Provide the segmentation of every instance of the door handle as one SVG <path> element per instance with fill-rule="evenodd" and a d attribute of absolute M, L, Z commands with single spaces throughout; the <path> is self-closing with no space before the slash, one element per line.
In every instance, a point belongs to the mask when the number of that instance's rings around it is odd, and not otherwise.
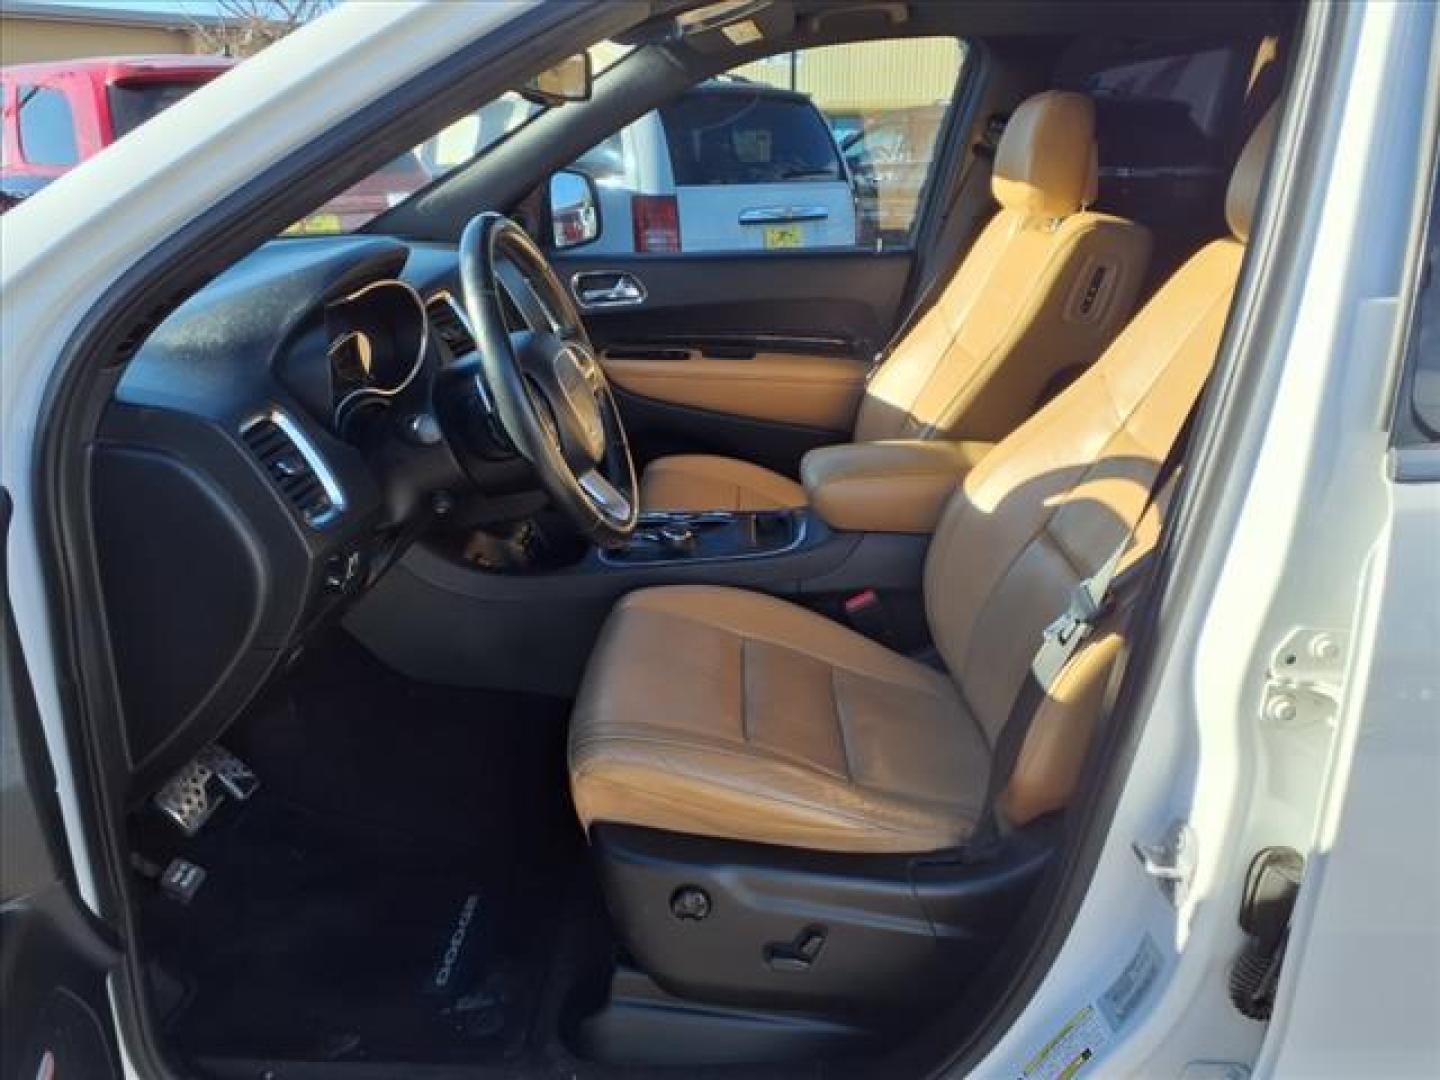
<path fill-rule="evenodd" d="M 605 271 L 577 272 L 571 279 L 572 290 L 582 307 L 589 309 L 637 305 L 643 303 L 648 295 L 639 278 L 627 272 Z"/>
<path fill-rule="evenodd" d="M 808 206 L 777 206 L 749 208 L 741 211 L 738 217 L 739 224 L 775 224 L 825 220 L 829 217 L 829 211 L 824 205 L 810 205 Z"/>

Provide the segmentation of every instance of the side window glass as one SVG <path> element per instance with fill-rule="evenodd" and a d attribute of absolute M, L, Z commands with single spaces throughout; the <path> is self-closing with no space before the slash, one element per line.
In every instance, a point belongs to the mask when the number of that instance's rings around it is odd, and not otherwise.
<path fill-rule="evenodd" d="M 72 166 L 79 162 L 79 153 L 72 111 L 64 92 L 47 87 L 21 86 L 16 89 L 20 151 L 23 158 L 30 164 L 52 166 Z"/>
<path fill-rule="evenodd" d="M 1250 54 L 1240 46 L 1212 45 L 1188 50 L 1169 43 L 1134 42 L 1117 47 L 1118 55 L 1078 56 L 1075 69 L 1060 72 L 1060 84 L 1086 93 L 1095 100 L 1100 169 L 1099 207 L 1146 224 L 1185 248 L 1223 229 L 1223 195 L 1243 99 L 1241 92 Z"/>
<path fill-rule="evenodd" d="M 912 38 L 819 47 L 767 57 L 693 87 L 586 152 L 569 169 L 591 180 L 598 233 L 576 230 L 559 221 L 554 233 L 558 247 L 584 247 L 587 254 L 671 253 L 811 249 L 885 249 L 909 245 L 963 66 L 965 46 L 955 38 Z"/>
<path fill-rule="evenodd" d="M 1400 390 L 1394 429 L 1395 442 L 1399 446 L 1440 443 L 1440 282 L 1436 282 L 1440 259 L 1440 215 L 1437 211 L 1436 199 L 1440 189 L 1440 176 L 1432 179 L 1431 201 L 1426 237 L 1415 287 L 1414 305 L 1407 346 L 1406 371 Z"/>

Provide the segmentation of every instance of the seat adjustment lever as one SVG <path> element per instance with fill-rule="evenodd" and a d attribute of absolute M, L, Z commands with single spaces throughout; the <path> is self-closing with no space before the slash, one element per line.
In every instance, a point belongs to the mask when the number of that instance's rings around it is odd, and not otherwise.
<path fill-rule="evenodd" d="M 764 950 L 766 963 L 774 970 L 789 971 L 803 971 L 808 969 L 819 955 L 826 939 L 826 928 L 811 925 L 804 928 L 789 942 L 773 942 L 766 945 Z"/>

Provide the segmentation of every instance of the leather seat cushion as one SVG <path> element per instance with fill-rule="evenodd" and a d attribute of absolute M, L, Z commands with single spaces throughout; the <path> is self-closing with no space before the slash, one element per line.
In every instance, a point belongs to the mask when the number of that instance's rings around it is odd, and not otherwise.
<path fill-rule="evenodd" d="M 658 825 L 674 831 L 822 850 L 854 852 L 926 852 L 958 844 L 968 836 L 982 811 L 991 750 L 950 678 L 806 609 L 756 592 L 704 586 L 673 586 L 633 592 L 620 603 L 606 624 L 577 702 L 569 741 L 572 790 L 581 821 Z"/>
<path fill-rule="evenodd" d="M 807 503 L 805 491 L 799 483 L 763 467 L 745 461 L 714 455 L 675 455 L 654 460 L 645 470 L 641 480 L 640 503 L 644 511 L 765 510 L 804 507 Z"/>

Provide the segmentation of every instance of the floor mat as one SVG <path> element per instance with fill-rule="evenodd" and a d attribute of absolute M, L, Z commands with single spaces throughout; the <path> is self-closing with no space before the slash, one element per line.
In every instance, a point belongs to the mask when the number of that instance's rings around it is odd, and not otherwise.
<path fill-rule="evenodd" d="M 565 702 L 531 696 L 429 687 L 395 676 L 349 642 L 316 657 L 294 678 L 285 696 L 260 708 L 223 740 L 259 772 L 264 787 L 251 801 L 223 807 L 197 838 L 182 842 L 164 838 L 151 818 L 141 848 L 153 856 L 183 855 L 207 869 L 207 882 L 188 908 L 155 894 L 146 907 L 144 926 L 151 952 L 183 988 L 169 1024 L 174 1041 L 188 1054 L 326 1061 L 461 1062 L 512 1061 L 550 1033 L 534 1033 L 557 928 L 577 899 L 593 893 L 564 775 Z"/>

